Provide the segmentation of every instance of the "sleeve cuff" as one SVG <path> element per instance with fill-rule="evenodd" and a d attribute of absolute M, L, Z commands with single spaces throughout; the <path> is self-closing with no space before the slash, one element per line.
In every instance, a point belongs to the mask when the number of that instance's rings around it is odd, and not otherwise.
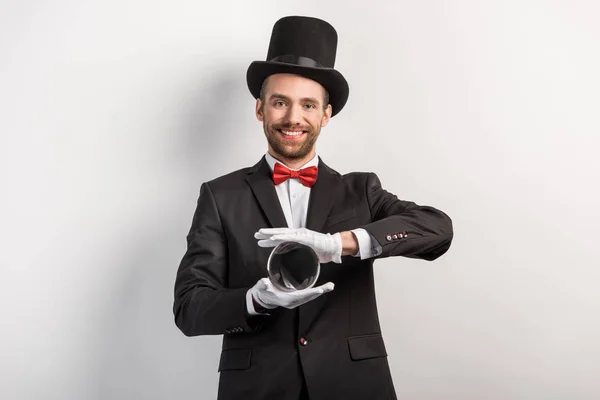
<path fill-rule="evenodd" d="M 381 254 L 382 249 L 378 242 L 363 228 L 357 228 L 352 231 L 358 240 L 359 248 L 358 252 L 353 257 L 358 257 L 362 260 L 370 258 L 375 257 Z"/>
<path fill-rule="evenodd" d="M 271 315 L 266 312 L 258 312 L 254 307 L 254 303 L 252 298 L 251 289 L 249 289 L 246 294 L 246 307 L 247 311 L 250 316 L 260 316 Z"/>
<path fill-rule="evenodd" d="M 339 264 L 343 263 L 341 258 L 343 249 L 343 245 L 341 237 L 341 235 L 339 232 L 332 235 L 336 243 L 336 248 L 337 250 L 335 254 L 333 255 L 332 260 L 335 263 Z"/>
<path fill-rule="evenodd" d="M 246 294 L 246 307 L 249 315 L 254 316 L 261 315 L 261 314 L 255 311 L 253 304 L 251 290 L 248 290 Z"/>

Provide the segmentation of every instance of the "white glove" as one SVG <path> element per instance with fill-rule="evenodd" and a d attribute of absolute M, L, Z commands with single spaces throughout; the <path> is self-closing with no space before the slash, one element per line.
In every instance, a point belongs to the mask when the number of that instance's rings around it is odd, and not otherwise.
<path fill-rule="evenodd" d="M 334 289 L 334 284 L 329 282 L 321 286 L 288 292 L 282 291 L 273 286 L 268 278 L 262 278 L 249 290 L 254 300 L 266 309 L 273 309 L 280 306 L 289 309 L 293 309 L 314 299 Z"/>
<path fill-rule="evenodd" d="M 339 233 L 332 234 L 324 234 L 304 228 L 264 228 L 256 232 L 254 237 L 259 240 L 258 245 L 261 247 L 274 247 L 282 242 L 295 242 L 310 246 L 317 254 L 321 263 L 333 262 L 337 263 L 341 263 L 342 247 L 342 241 Z"/>

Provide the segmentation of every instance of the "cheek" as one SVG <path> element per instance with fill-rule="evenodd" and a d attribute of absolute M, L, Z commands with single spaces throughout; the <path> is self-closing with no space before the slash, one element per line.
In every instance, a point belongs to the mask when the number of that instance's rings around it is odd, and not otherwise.
<path fill-rule="evenodd" d="M 309 120 L 311 124 L 313 127 L 317 127 L 321 126 L 322 122 L 322 115 L 315 115 L 311 116 L 310 120 Z"/>
<path fill-rule="evenodd" d="M 263 115 L 264 120 L 269 124 L 273 124 L 281 122 L 283 118 L 283 113 L 271 110 L 272 111 L 266 111 Z"/>

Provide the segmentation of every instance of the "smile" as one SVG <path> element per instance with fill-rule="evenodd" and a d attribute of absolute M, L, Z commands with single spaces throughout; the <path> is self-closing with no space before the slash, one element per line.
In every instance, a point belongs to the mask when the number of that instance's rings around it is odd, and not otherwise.
<path fill-rule="evenodd" d="M 282 130 L 278 129 L 278 132 L 282 134 L 285 138 L 298 138 L 302 136 L 302 135 L 306 133 L 306 131 L 298 131 Z"/>

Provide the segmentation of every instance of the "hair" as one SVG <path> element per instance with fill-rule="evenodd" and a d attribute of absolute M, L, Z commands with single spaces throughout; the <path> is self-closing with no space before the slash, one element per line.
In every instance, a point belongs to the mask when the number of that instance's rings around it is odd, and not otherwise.
<path fill-rule="evenodd" d="M 266 93 L 266 89 L 268 81 L 270 77 L 269 75 L 262 83 L 259 97 L 261 101 L 261 107 L 264 106 Z M 328 91 L 325 87 L 321 85 L 323 88 L 324 95 L 323 102 L 323 110 L 326 110 L 329 104 L 330 97 Z"/>

